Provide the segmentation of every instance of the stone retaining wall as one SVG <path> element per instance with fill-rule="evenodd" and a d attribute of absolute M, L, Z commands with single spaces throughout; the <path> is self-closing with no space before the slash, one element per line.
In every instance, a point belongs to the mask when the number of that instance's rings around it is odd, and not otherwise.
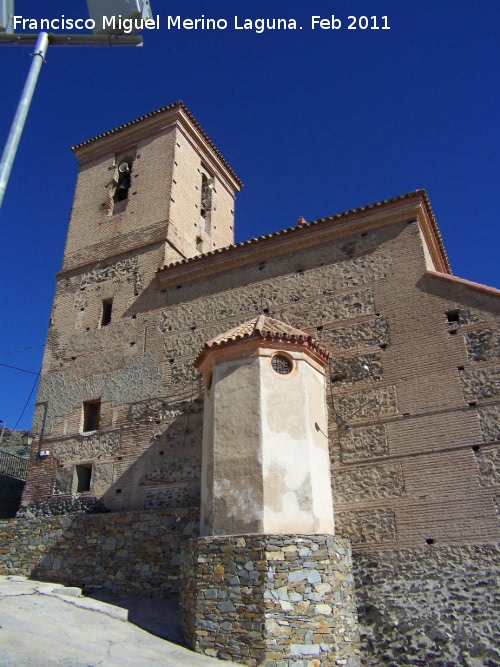
<path fill-rule="evenodd" d="M 361 639 L 362 663 L 365 667 L 402 667 L 406 665 L 421 665 L 427 667 L 498 667 L 500 663 L 500 589 L 500 548 L 495 545 L 444 547 L 429 545 L 427 549 L 360 553 L 353 556 Z"/>
<path fill-rule="evenodd" d="M 213 536 L 186 541 L 182 546 L 180 595 L 181 625 L 188 643 L 197 651 L 210 656 L 231 660 L 253 667 L 332 667 L 336 666 L 353 667 L 359 664 L 357 625 L 349 541 L 326 535 L 246 535 L 242 536 Z"/>
<path fill-rule="evenodd" d="M 422 549 L 353 552 L 353 564 L 361 639 L 361 664 L 365 667 L 420 665 L 427 667 L 499 667 L 500 651 L 497 638 L 500 634 L 499 608 L 500 546 L 492 544 L 461 546 L 439 546 L 434 544 Z M 162 597 L 176 596 L 179 586 L 180 548 L 182 540 L 197 535 L 198 509 L 163 510 L 0 520 L 0 574 L 21 574 L 64 584 L 92 587 L 103 586 L 119 594 Z M 266 548 L 265 553 L 282 553 L 284 560 L 250 557 L 243 563 L 234 558 L 236 547 L 217 553 L 216 538 L 203 538 L 210 541 L 212 563 L 201 563 L 208 572 L 214 567 L 212 589 L 236 567 L 240 578 L 241 600 L 246 604 L 256 588 L 254 577 L 262 577 L 266 584 L 262 592 L 268 633 L 295 631 L 294 609 L 302 602 L 308 608 L 330 602 L 306 597 L 319 593 L 308 580 L 288 582 L 288 572 L 321 571 L 317 568 L 298 567 L 293 561 L 307 558 L 292 550 L 285 557 L 284 548 Z M 230 613 L 220 611 L 216 604 L 231 600 L 222 597 L 205 600 L 211 609 L 223 616 L 221 627 L 231 632 L 233 627 Z M 292 666 L 323 665 L 315 655 L 298 656 Z M 257 536 L 245 537 L 245 547 L 238 547 L 241 555 L 247 552 Z M 296 644 L 316 649 L 309 636 Z M 246 615 L 257 614 L 250 605 L 257 603 L 248 601 Z M 195 603 L 194 591 L 189 587 L 185 594 Z M 274 579 L 264 578 L 263 571 L 274 574 Z M 224 574 L 215 571 L 219 564 L 224 566 Z M 254 570 L 244 567 L 252 560 Z M 215 554 L 222 561 L 214 565 Z M 258 621 L 244 619 L 245 624 Z"/>
<path fill-rule="evenodd" d="M 47 581 L 90 588 L 102 586 L 118 594 L 152 597 L 169 597 L 178 593 L 180 545 L 183 536 L 197 535 L 199 509 L 160 510 L 153 512 L 131 512 L 65 516 L 45 518 L 23 518 L 0 521 L 0 574 L 20 574 Z"/>

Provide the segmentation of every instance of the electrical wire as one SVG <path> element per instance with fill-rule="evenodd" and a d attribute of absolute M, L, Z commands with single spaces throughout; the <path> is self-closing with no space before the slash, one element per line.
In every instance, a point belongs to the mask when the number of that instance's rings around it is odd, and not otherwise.
<path fill-rule="evenodd" d="M 16 350 L 8 351 L 4 352 L 0 352 L 0 355 L 4 355 L 13 354 L 39 348 L 44 347 L 44 344 L 39 344 L 41 345 L 37 345 L 24 348 Z"/>
<path fill-rule="evenodd" d="M 16 367 L 1 363 L 0 362 L 0 366 L 26 373 L 36 375 L 37 375 L 38 377 L 39 373 Z"/>
<path fill-rule="evenodd" d="M 19 417 L 13 429 L 15 431 L 19 423 L 22 418 L 31 398 L 39 379 L 41 371 L 41 368 L 36 375 L 38 375 L 37 376 L 29 394 L 28 399 L 27 399 L 20 416 Z"/>

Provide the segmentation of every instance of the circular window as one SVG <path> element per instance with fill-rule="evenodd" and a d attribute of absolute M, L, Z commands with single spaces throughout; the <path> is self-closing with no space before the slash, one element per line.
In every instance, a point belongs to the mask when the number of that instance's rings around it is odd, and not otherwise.
<path fill-rule="evenodd" d="M 282 355 L 278 354 L 272 358 L 272 367 L 275 372 L 282 375 L 285 375 L 290 373 L 292 369 L 292 361 L 288 358 Z"/>

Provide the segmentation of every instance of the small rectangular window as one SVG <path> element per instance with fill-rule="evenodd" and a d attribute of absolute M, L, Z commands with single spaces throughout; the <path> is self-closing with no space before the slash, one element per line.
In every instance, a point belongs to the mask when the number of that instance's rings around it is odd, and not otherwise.
<path fill-rule="evenodd" d="M 107 326 L 111 321 L 112 314 L 112 310 L 113 298 L 103 300 L 102 305 L 102 309 L 101 326 Z"/>
<path fill-rule="evenodd" d="M 75 466 L 74 487 L 74 492 L 79 493 L 90 491 L 91 478 L 92 474 L 92 467 L 89 463 L 88 465 L 79 465 Z"/>
<path fill-rule="evenodd" d="M 100 415 L 101 403 L 99 399 L 95 401 L 84 402 L 83 407 L 83 432 L 90 432 L 95 431 L 99 429 Z"/>

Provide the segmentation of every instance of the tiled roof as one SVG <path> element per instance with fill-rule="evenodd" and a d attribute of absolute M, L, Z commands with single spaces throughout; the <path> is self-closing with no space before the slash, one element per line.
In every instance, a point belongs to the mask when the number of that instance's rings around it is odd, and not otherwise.
<path fill-rule="evenodd" d="M 163 266 L 159 271 L 175 266 L 179 266 L 194 263 L 204 258 L 233 251 L 234 249 L 260 242 L 264 240 L 295 233 L 300 233 L 305 229 L 319 225 L 326 224 L 338 221 L 349 216 L 373 210 L 386 205 L 397 203 L 397 202 L 420 197 L 424 200 L 439 247 L 448 270 L 451 273 L 448 259 L 432 208 L 429 201 L 426 191 L 422 189 L 420 189 L 392 198 L 383 200 L 367 205 L 345 211 L 328 217 L 315 220 L 308 223 L 304 223 L 275 232 L 257 237 L 231 245 Z"/>
<path fill-rule="evenodd" d="M 273 342 L 277 341 L 292 344 L 298 344 L 313 350 L 321 357 L 327 361 L 329 353 L 322 347 L 308 334 L 279 320 L 267 316 L 261 313 L 257 316 L 239 325 L 228 331 L 221 334 L 206 342 L 195 363 L 197 366 L 207 352 L 215 348 L 223 346 L 227 344 L 249 339 L 256 338 Z"/>
<path fill-rule="evenodd" d="M 127 123 L 121 125 L 109 131 L 102 133 L 91 138 L 72 147 L 71 150 L 74 151 L 104 137 L 109 136 L 126 128 L 137 124 L 146 119 L 151 118 L 165 112 L 175 109 L 181 109 L 200 133 L 213 151 L 225 166 L 241 188 L 243 184 L 203 129 L 196 119 L 181 100 L 144 115 Z"/>

